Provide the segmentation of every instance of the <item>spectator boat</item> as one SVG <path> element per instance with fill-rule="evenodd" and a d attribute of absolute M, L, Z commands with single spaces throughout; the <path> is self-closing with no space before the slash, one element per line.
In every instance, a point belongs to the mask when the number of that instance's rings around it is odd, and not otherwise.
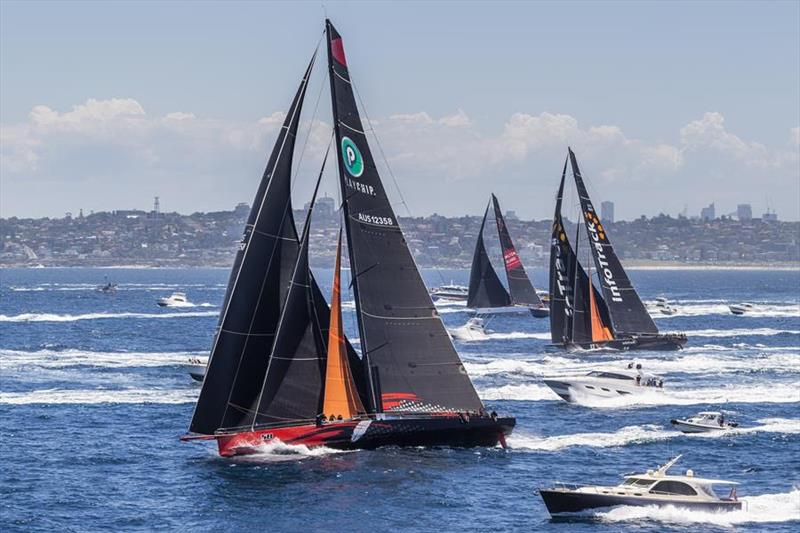
<path fill-rule="evenodd" d="M 642 372 L 641 364 L 629 364 L 626 369 L 618 370 L 595 370 L 581 376 L 556 376 L 544 378 L 544 383 L 554 391 L 559 397 L 568 402 L 576 402 L 583 398 L 613 398 L 630 395 L 639 394 L 650 391 L 663 391 L 663 379 L 655 375 Z"/>
<path fill-rule="evenodd" d="M 693 416 L 685 419 L 672 419 L 670 423 L 683 433 L 700 433 L 724 431 L 738 427 L 738 423 L 731 421 L 725 419 L 724 415 L 720 412 L 706 411 L 708 412 L 700 412 Z"/>

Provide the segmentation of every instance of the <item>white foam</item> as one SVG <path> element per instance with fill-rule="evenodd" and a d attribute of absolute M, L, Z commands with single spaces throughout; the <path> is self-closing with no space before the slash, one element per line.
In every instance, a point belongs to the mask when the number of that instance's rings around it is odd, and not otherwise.
<path fill-rule="evenodd" d="M 10 316 L 4 315 L 0 315 L 0 322 L 71 322 L 83 320 L 109 319 L 130 318 L 140 319 L 161 318 L 180 318 L 201 317 L 216 316 L 220 313 L 213 311 L 199 311 L 195 312 L 136 313 L 132 312 L 110 313 L 90 313 L 73 315 L 69 314 L 37 313 L 26 313 Z"/>
<path fill-rule="evenodd" d="M 697 336 L 704 337 L 727 337 L 750 336 L 772 336 L 784 334 L 800 335 L 800 331 L 796 330 L 791 330 L 768 328 L 755 328 L 751 329 L 743 328 L 731 328 L 723 330 L 715 329 L 689 330 L 685 332 L 691 337 Z"/>
<path fill-rule="evenodd" d="M 729 309 L 729 303 L 718 301 L 697 301 L 697 303 L 692 303 L 680 302 L 672 304 L 677 312 L 672 315 L 665 315 L 655 311 L 651 312 L 652 318 L 665 319 L 669 319 L 678 317 L 712 315 L 725 315 L 734 316 Z M 736 318 L 757 317 L 800 317 L 800 304 L 796 303 L 759 303 L 753 302 L 756 307 L 745 314 Z"/>
<path fill-rule="evenodd" d="M 0 392 L 0 404 L 24 405 L 29 404 L 105 404 L 110 403 L 133 404 L 143 404 L 147 403 L 160 404 L 172 404 L 195 403 L 198 392 L 194 387 L 180 390 L 162 389 L 122 389 L 118 390 L 104 389 L 46 389 L 21 392 Z"/>
<path fill-rule="evenodd" d="M 775 383 L 759 385 L 736 385 L 725 387 L 704 388 L 689 390 L 646 390 L 639 393 L 611 398 L 602 398 L 595 396 L 577 394 L 573 396 L 576 403 L 586 406 L 602 408 L 617 408 L 662 405 L 687 405 L 710 404 L 739 403 L 791 403 L 800 402 L 800 383 Z"/>
<path fill-rule="evenodd" d="M 198 357 L 207 355 L 207 351 L 199 352 L 101 352 L 76 349 L 58 350 L 43 349 L 35 351 L 11 350 L 0 350 L 0 366 L 4 371 L 14 368 L 64 368 L 72 366 L 87 366 L 111 368 L 172 366 L 187 363 L 190 357 Z"/>
<path fill-rule="evenodd" d="M 787 493 L 769 494 L 741 497 L 744 505 L 742 510 L 726 512 L 722 511 L 717 512 L 682 509 L 670 506 L 664 507 L 648 506 L 644 507 L 622 506 L 603 512 L 596 513 L 597 517 L 606 522 L 660 522 L 683 525 L 700 524 L 709 524 L 725 527 L 732 527 L 740 524 L 759 523 L 774 523 L 800 521 L 800 490 L 795 489 Z"/>
<path fill-rule="evenodd" d="M 255 448 L 256 453 L 236 457 L 236 461 L 247 462 L 275 462 L 294 461 L 314 457 L 322 457 L 334 454 L 349 453 L 349 451 L 334 449 L 322 446 L 314 447 L 310 447 L 303 445 L 293 445 L 284 443 L 278 439 L 262 444 Z"/>
<path fill-rule="evenodd" d="M 646 425 L 642 426 L 630 426 L 624 427 L 613 433 L 583 433 L 543 437 L 531 436 L 515 432 L 506 439 L 511 449 L 542 451 L 554 451 L 569 447 L 578 446 L 600 447 L 601 448 L 623 446 L 633 443 L 647 442 L 672 438 L 679 434 L 665 430 L 661 427 L 656 425 Z"/>

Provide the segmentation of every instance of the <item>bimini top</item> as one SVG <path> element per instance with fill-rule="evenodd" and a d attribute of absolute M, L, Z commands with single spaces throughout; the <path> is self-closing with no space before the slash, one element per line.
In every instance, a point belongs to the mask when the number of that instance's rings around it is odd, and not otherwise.
<path fill-rule="evenodd" d="M 671 475 L 666 472 L 682 457 L 682 454 L 677 456 L 656 470 L 650 470 L 643 474 L 634 474 L 624 476 L 625 480 L 621 485 L 649 485 L 658 481 L 666 480 L 684 482 L 693 485 L 739 485 L 738 482 L 724 480 L 703 478 L 695 477 L 693 470 L 687 470 L 685 475 Z"/>

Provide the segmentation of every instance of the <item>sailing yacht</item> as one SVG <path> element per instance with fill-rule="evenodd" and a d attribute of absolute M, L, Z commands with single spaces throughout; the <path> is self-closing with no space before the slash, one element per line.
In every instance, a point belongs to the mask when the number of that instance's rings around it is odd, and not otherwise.
<path fill-rule="evenodd" d="M 569 349 L 654 350 L 678 350 L 688 341 L 685 334 L 672 333 L 664 334 L 660 333 L 627 275 L 611 244 L 607 232 L 593 206 L 581 174 L 574 152 L 568 148 L 568 156 L 565 162 L 557 195 L 551 238 L 550 273 L 550 325 L 552 343 Z M 574 249 L 570 244 L 561 214 L 561 208 L 568 163 L 571 167 L 582 211 L 582 223 L 578 223 Z M 578 254 L 582 232 L 588 242 L 586 268 L 580 262 Z M 597 286 L 592 271 L 593 265 L 597 274 Z"/>
<path fill-rule="evenodd" d="M 492 193 L 490 203 L 494 210 L 495 219 L 502 251 L 509 290 L 504 287 L 492 265 L 484 244 L 483 233 L 490 207 L 488 204 L 478 234 L 471 270 L 469 288 L 467 299 L 467 307 L 473 309 L 476 314 L 483 315 L 509 313 L 528 313 L 537 318 L 548 317 L 550 308 L 544 304 L 534 288 L 524 268 L 510 236 L 496 196 Z"/>
<path fill-rule="evenodd" d="M 505 445 L 505 438 L 515 426 L 515 419 L 487 413 L 458 355 L 418 271 L 380 179 L 357 108 L 341 36 L 326 19 L 328 65 L 339 182 L 343 199 L 342 210 L 362 352 L 357 354 L 342 329 L 340 290 L 341 233 L 337 250 L 331 307 L 326 302 L 308 265 L 311 215 L 323 170 L 319 174 L 302 232 L 298 235 L 292 215 L 290 191 L 291 168 L 299 117 L 314 62 L 312 58 L 289 110 L 258 189 L 234 263 L 203 384 L 185 440 L 215 440 L 223 457 L 257 452 L 262 445 L 272 442 L 349 449 L 370 449 L 385 445 L 418 446 L 432 445 L 479 446 Z"/>

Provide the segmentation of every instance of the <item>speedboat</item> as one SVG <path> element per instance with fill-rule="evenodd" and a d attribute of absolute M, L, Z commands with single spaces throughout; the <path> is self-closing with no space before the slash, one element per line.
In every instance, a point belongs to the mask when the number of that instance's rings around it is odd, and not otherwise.
<path fill-rule="evenodd" d="M 614 398 L 634 394 L 640 394 L 647 391 L 663 391 L 663 379 L 655 375 L 642 372 L 641 364 L 630 363 L 626 369 L 616 370 L 596 370 L 580 376 L 567 376 L 545 377 L 543 382 L 552 389 L 559 397 L 568 402 L 577 402 L 580 398 L 587 397 Z"/>
<path fill-rule="evenodd" d="M 108 294 L 112 293 L 116 291 L 117 284 L 115 283 L 108 282 L 103 285 L 97 287 L 97 290 L 102 293 L 107 294 Z"/>
<path fill-rule="evenodd" d="M 157 300 L 157 304 L 162 307 L 176 307 L 185 306 L 190 304 L 187 298 L 185 293 L 181 292 L 174 292 L 168 297 L 162 297 Z"/>
<path fill-rule="evenodd" d="M 191 377 L 195 380 L 201 382 L 204 380 L 208 358 L 202 358 L 194 357 L 189 359 L 187 367 L 188 372 Z"/>
<path fill-rule="evenodd" d="M 677 313 L 677 310 L 670 302 L 666 297 L 656 297 L 651 307 L 651 311 L 657 312 L 663 315 L 671 316 Z"/>
<path fill-rule="evenodd" d="M 696 477 L 692 470 L 687 470 L 685 475 L 669 475 L 668 470 L 682 457 L 679 455 L 654 471 L 650 470 L 643 474 L 626 475 L 623 482 L 616 486 L 597 486 L 557 483 L 554 488 L 539 490 L 539 493 L 551 515 L 563 513 L 575 513 L 587 510 L 623 506 L 643 506 L 672 507 L 713 512 L 741 510 L 742 502 L 737 499 L 736 488 L 737 482 Z M 719 497 L 713 488 L 716 486 L 730 486 L 728 497 Z"/>
<path fill-rule="evenodd" d="M 454 328 L 448 328 L 448 332 L 453 339 L 465 341 L 484 340 L 489 338 L 485 326 L 484 319 L 477 317 L 471 317 L 464 325 Z"/>
<path fill-rule="evenodd" d="M 469 291 L 468 287 L 461 285 L 457 285 L 452 282 L 451 284 L 442 286 L 435 288 L 430 291 L 432 298 L 439 300 L 448 300 L 463 301 L 467 300 Z"/>
<path fill-rule="evenodd" d="M 700 412 L 693 416 L 685 419 L 672 419 L 670 423 L 683 433 L 699 433 L 723 431 L 738 427 L 738 423 L 731 421 L 727 421 L 721 412 Z"/>
<path fill-rule="evenodd" d="M 742 315 L 748 312 L 755 311 L 755 306 L 750 303 L 739 303 L 730 305 L 729 304 L 729 309 L 732 314 L 737 315 Z"/>

